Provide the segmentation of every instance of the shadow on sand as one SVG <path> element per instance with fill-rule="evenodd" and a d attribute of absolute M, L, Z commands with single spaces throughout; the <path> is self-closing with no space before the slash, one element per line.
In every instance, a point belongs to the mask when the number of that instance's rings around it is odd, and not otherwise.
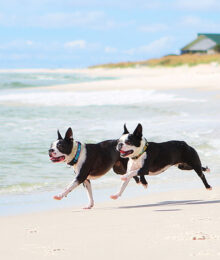
<path fill-rule="evenodd" d="M 153 207 L 170 206 L 176 206 L 193 205 L 198 205 L 215 204 L 219 204 L 220 202 L 220 200 L 213 200 L 209 201 L 199 200 L 181 200 L 177 201 L 173 200 L 175 201 L 164 201 L 153 204 L 144 204 L 140 205 L 126 206 L 117 207 L 120 209 L 138 208 Z M 171 210 L 173 209 L 168 209 L 170 210 L 155 210 L 158 211 L 177 211 L 177 209 Z M 179 208 L 178 210 L 180 210 Z"/>

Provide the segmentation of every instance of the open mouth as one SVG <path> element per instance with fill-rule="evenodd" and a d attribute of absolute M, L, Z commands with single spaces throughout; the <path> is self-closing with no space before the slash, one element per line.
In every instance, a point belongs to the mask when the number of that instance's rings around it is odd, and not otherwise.
<path fill-rule="evenodd" d="M 129 150 L 127 151 L 120 150 L 119 153 L 120 151 L 120 156 L 123 157 L 125 157 L 133 153 L 133 150 Z"/>
<path fill-rule="evenodd" d="M 64 160 L 65 160 L 65 156 L 62 156 L 58 157 L 50 157 L 50 160 L 55 163 L 60 162 Z"/>

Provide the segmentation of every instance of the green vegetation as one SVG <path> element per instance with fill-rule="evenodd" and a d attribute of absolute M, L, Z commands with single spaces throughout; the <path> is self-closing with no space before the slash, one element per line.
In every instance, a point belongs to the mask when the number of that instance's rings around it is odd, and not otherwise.
<path fill-rule="evenodd" d="M 218 44 L 214 47 L 214 51 L 217 51 L 215 52 L 220 53 L 220 44 Z"/>
<path fill-rule="evenodd" d="M 152 67 L 158 66 L 173 67 L 185 65 L 191 66 L 195 66 L 201 64 L 208 64 L 214 62 L 216 62 L 220 64 L 220 53 L 218 54 L 193 54 L 175 55 L 171 55 L 165 56 L 161 58 L 156 59 L 152 59 L 144 61 L 134 62 L 124 62 L 107 64 L 94 66 L 90 67 L 91 68 L 133 68 L 145 66 Z M 215 52 L 220 52 L 220 45 L 217 45 L 219 49 Z"/>

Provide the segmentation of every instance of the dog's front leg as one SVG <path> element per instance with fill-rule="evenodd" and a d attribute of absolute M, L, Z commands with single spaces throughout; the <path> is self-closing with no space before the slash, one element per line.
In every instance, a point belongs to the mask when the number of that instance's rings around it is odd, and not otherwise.
<path fill-rule="evenodd" d="M 54 199 L 59 200 L 60 200 L 67 196 L 68 194 L 69 193 L 74 189 L 80 184 L 78 180 L 76 179 L 74 179 L 73 182 L 70 183 L 63 193 L 61 193 L 53 197 Z"/>
<path fill-rule="evenodd" d="M 118 192 L 115 194 L 110 196 L 110 198 L 115 200 L 120 196 L 121 196 L 123 192 L 128 184 L 130 180 L 131 179 L 127 179 L 127 180 L 123 182 L 120 188 L 119 192 Z"/>
<path fill-rule="evenodd" d="M 131 171 L 125 174 L 121 177 L 121 180 L 126 181 L 127 179 L 131 180 L 129 179 L 137 175 L 138 174 L 138 170 L 134 170 L 136 171 Z"/>
<path fill-rule="evenodd" d="M 94 206 L 94 202 L 93 197 L 91 185 L 90 181 L 88 179 L 83 182 L 83 183 L 86 189 L 87 189 L 88 199 L 89 197 L 89 202 L 88 206 L 84 207 L 84 209 L 90 209 Z"/>
<path fill-rule="evenodd" d="M 129 182 L 132 177 L 137 175 L 137 171 L 133 171 L 129 172 L 128 174 L 126 174 L 127 176 L 125 180 L 123 181 L 121 186 L 119 192 L 118 191 L 115 195 L 111 195 L 110 198 L 115 200 L 122 195 L 122 194 L 127 186 Z"/>

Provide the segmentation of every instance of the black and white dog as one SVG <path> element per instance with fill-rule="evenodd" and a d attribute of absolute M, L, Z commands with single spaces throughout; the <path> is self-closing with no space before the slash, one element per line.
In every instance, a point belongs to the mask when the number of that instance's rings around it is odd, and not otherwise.
<path fill-rule="evenodd" d="M 118 174 L 125 174 L 126 172 L 128 159 L 126 157 L 125 159 L 121 158 L 119 153 L 116 148 L 118 140 L 109 140 L 105 141 L 95 144 L 82 144 L 79 142 L 74 140 L 72 130 L 73 129 L 69 128 L 66 133 L 63 139 L 61 135 L 58 130 L 58 139 L 52 143 L 51 147 L 49 150 L 49 155 L 52 162 L 64 162 L 73 167 L 76 174 L 75 178 L 63 192 L 54 197 L 54 199 L 59 200 L 67 196 L 69 192 L 70 192 L 82 183 L 83 183 L 87 190 L 89 199 L 89 205 L 84 209 L 89 209 L 93 207 L 94 203 L 91 186 L 90 180 L 95 179 L 100 177 L 106 173 L 112 168 Z M 138 177 L 134 177 L 136 182 L 140 182 Z"/>
<path fill-rule="evenodd" d="M 121 196 L 124 190 L 129 182 L 131 177 L 140 176 L 140 181 L 147 186 L 147 182 L 145 179 L 144 175 L 155 175 L 159 174 L 174 165 L 183 170 L 194 170 L 198 175 L 201 179 L 207 190 L 212 190 L 211 186 L 208 184 L 203 172 L 208 172 L 210 171 L 208 167 L 202 167 L 200 159 L 195 149 L 188 145 L 183 141 L 170 141 L 161 143 L 149 142 L 142 136 L 142 125 L 139 124 L 131 135 L 124 124 L 124 132 L 118 141 L 117 148 L 122 158 L 129 158 L 127 169 L 127 173 L 120 178 L 123 180 L 122 186 L 117 194 L 111 196 L 112 199 L 116 199 Z"/>

